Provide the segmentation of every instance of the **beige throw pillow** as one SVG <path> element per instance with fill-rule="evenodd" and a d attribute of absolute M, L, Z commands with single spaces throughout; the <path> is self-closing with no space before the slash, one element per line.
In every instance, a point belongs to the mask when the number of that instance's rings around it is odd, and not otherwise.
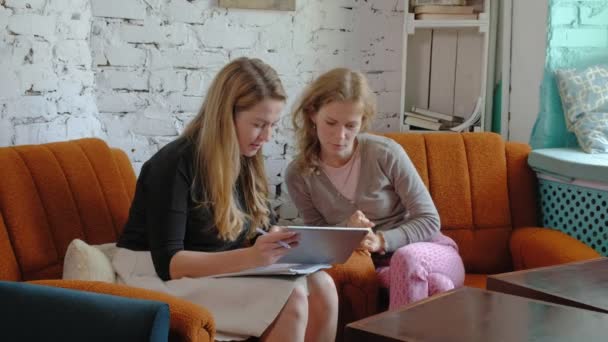
<path fill-rule="evenodd" d="M 114 243 L 95 246 L 90 245 L 79 239 L 75 239 L 68 246 L 64 260 L 63 279 L 99 281 L 114 283 L 116 279 L 115 273 L 108 254 L 112 254 L 116 247 Z"/>

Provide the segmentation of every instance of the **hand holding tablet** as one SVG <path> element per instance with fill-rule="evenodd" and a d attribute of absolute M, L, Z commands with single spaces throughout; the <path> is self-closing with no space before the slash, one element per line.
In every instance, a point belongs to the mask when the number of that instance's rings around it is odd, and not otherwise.
<path fill-rule="evenodd" d="M 281 232 L 297 232 L 299 236 L 297 245 L 290 245 L 283 241 L 276 241 L 285 248 L 285 252 L 274 264 L 233 273 L 218 275 L 214 277 L 242 276 L 281 275 L 292 275 L 313 273 L 321 269 L 330 268 L 332 264 L 342 263 L 346 262 L 354 250 L 358 249 L 365 236 L 370 232 L 370 228 L 330 227 L 298 226 L 288 226 Z M 263 235 L 272 234 L 265 231 L 258 233 Z M 281 243 L 289 245 L 289 247 L 284 247 Z"/>
<path fill-rule="evenodd" d="M 290 249 L 291 249 L 291 246 L 285 242 L 283 241 L 277 241 L 278 244 L 285 248 Z M 263 235 L 269 234 L 269 233 L 265 231 L 258 227 L 257 229 L 256 227 L 256 232 L 257 232 Z"/>

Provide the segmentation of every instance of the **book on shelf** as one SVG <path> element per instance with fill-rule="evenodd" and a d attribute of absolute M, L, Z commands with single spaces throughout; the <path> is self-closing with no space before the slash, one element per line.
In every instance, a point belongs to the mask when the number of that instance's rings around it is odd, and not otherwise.
<path fill-rule="evenodd" d="M 415 114 L 422 115 L 427 117 L 441 120 L 449 122 L 458 121 L 462 121 L 462 118 L 450 114 L 446 114 L 437 112 L 430 110 L 414 106 L 410 110 Z"/>
<path fill-rule="evenodd" d="M 411 116 L 407 116 L 404 122 L 409 125 L 436 131 L 440 130 L 442 126 L 442 122 L 436 122 L 415 117 Z"/>
<path fill-rule="evenodd" d="M 421 13 L 415 15 L 415 19 L 424 20 L 477 20 L 479 15 L 475 14 L 448 14 L 428 13 Z"/>
<path fill-rule="evenodd" d="M 411 4 L 415 6 L 428 5 L 438 5 L 442 6 L 451 5 L 463 6 L 467 4 L 468 0 L 411 0 Z"/>
<path fill-rule="evenodd" d="M 405 112 L 404 115 L 409 117 L 413 117 L 417 118 L 434 122 L 439 122 L 440 120 L 436 118 L 434 118 L 417 113 L 409 112 Z"/>
<path fill-rule="evenodd" d="M 427 13 L 428 14 L 474 14 L 474 6 L 443 5 L 421 5 L 414 7 L 414 13 L 419 14 Z"/>
<path fill-rule="evenodd" d="M 451 127 L 450 130 L 457 132 L 468 131 L 472 126 L 475 130 L 477 126 L 481 121 L 481 109 L 483 105 L 483 101 L 480 96 L 477 100 L 474 110 L 471 114 L 465 121 L 458 125 Z"/>

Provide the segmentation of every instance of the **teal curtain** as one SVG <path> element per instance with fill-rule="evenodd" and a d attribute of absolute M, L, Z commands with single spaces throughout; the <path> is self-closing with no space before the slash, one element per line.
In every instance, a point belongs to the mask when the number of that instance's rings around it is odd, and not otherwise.
<path fill-rule="evenodd" d="M 567 131 L 566 125 L 559 93 L 553 70 L 547 67 L 544 72 L 543 81 L 541 85 L 540 96 L 540 111 L 532 131 L 530 143 L 533 149 L 557 147 L 577 147 L 576 136 L 572 133 Z"/>
<path fill-rule="evenodd" d="M 555 30 L 571 30 L 575 32 L 579 29 L 581 13 L 593 13 L 600 14 L 604 11 L 608 11 L 608 0 L 586 1 L 570 1 L 573 6 L 577 6 L 579 13 L 575 23 L 565 24 L 562 16 L 569 12 L 560 11 L 566 1 L 560 0 L 549 0 L 547 27 L 547 40 L 545 69 L 540 94 L 540 106 L 539 113 L 531 134 L 530 143 L 533 149 L 555 147 L 571 147 L 578 146 L 575 135 L 567 130 L 560 97 L 555 78 L 555 70 L 563 68 L 583 68 L 595 64 L 605 63 L 608 58 L 608 42 L 602 46 L 598 46 L 597 42 L 602 40 L 601 36 L 597 37 L 590 33 L 577 35 L 578 39 L 573 45 L 573 39 L 566 34 L 555 34 Z M 602 35 L 602 31 L 598 29 L 597 34 Z"/>

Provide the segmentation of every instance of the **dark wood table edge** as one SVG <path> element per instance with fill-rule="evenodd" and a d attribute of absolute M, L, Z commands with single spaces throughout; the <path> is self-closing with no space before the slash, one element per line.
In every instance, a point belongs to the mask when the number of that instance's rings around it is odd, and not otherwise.
<path fill-rule="evenodd" d="M 344 333 L 345 341 L 354 342 L 362 341 L 387 342 L 392 342 L 396 341 L 394 338 L 377 333 L 373 333 L 365 330 L 365 324 L 370 321 L 381 319 L 390 312 L 391 314 L 407 310 L 413 307 L 424 304 L 459 291 L 467 291 L 475 288 L 464 286 L 439 294 L 435 295 L 411 304 L 403 306 L 395 310 L 388 310 L 366 318 L 347 324 L 344 329 Z"/>
<path fill-rule="evenodd" d="M 528 287 L 510 282 L 504 278 L 519 274 L 523 274 L 540 271 L 548 269 L 552 269 L 557 270 L 579 264 L 603 261 L 608 258 L 603 257 L 598 258 L 574 262 L 558 265 L 548 266 L 536 268 L 491 275 L 487 277 L 486 289 L 490 291 L 498 292 L 556 304 L 604 313 L 608 313 L 608 310 L 579 302 L 574 299 L 568 298 L 547 293 L 540 290 L 536 290 Z"/>
<path fill-rule="evenodd" d="M 599 257 L 580 261 L 575 261 L 557 265 L 553 265 L 540 267 L 523 269 L 524 270 L 513 271 L 496 274 L 488 275 L 488 279 L 491 278 L 499 278 L 513 275 L 518 274 L 522 274 L 544 270 L 549 269 L 556 269 L 565 268 L 579 264 L 604 261 L 604 260 L 608 259 L 608 257 Z"/>
<path fill-rule="evenodd" d="M 344 335 L 345 341 L 354 342 L 372 341 L 377 342 L 393 342 L 397 341 L 393 337 L 382 335 L 381 333 L 366 331 L 365 325 L 367 322 L 381 319 L 390 312 L 392 313 L 404 311 L 419 305 L 422 305 L 448 295 L 461 291 L 468 291 L 484 293 L 493 293 L 508 296 L 541 304 L 550 306 L 561 307 L 565 309 L 584 309 L 577 306 L 549 301 L 530 297 L 522 296 L 515 294 L 468 286 L 465 286 L 429 297 L 425 299 L 399 308 L 395 310 L 391 310 L 379 313 L 375 315 L 347 324 L 344 329 Z M 586 309 L 588 311 L 598 312 L 598 311 Z M 607 312 L 599 311 L 602 315 Z M 413 338 L 411 341 L 416 342 Z M 575 303 L 579 305 L 582 303 Z"/>

